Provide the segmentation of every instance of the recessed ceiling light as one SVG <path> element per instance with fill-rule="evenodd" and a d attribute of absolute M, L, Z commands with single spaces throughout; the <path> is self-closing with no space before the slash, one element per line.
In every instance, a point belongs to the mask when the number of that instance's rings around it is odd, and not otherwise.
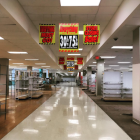
<path fill-rule="evenodd" d="M 84 31 L 79 31 L 79 35 L 83 35 L 84 33 Z"/>
<path fill-rule="evenodd" d="M 79 50 L 83 50 L 83 48 L 79 48 Z"/>
<path fill-rule="evenodd" d="M 62 6 L 99 6 L 101 0 L 60 0 L 61 7 Z"/>
<path fill-rule="evenodd" d="M 24 60 L 31 61 L 36 61 L 40 59 L 26 59 Z"/>
<path fill-rule="evenodd" d="M 119 69 L 130 69 L 128 68 L 122 67 Z"/>
<path fill-rule="evenodd" d="M 4 40 L 4 38 L 0 37 L 0 40 Z"/>
<path fill-rule="evenodd" d="M 15 64 L 25 64 L 23 63 L 12 63 Z"/>
<path fill-rule="evenodd" d="M 88 65 L 91 66 L 97 66 L 95 65 Z"/>
<path fill-rule="evenodd" d="M 94 62 L 92 63 L 96 63 L 98 62 Z"/>
<path fill-rule="evenodd" d="M 10 58 L 9 60 L 11 60 Z"/>
<path fill-rule="evenodd" d="M 43 67 L 51 67 L 49 66 L 40 66 Z"/>
<path fill-rule="evenodd" d="M 116 56 L 100 56 L 100 57 L 105 59 L 112 58 L 116 58 Z"/>
<path fill-rule="evenodd" d="M 113 46 L 112 49 L 133 49 L 133 46 Z"/>
<path fill-rule="evenodd" d="M 132 62 L 117 62 L 120 63 L 124 64 L 127 63 L 125 64 L 130 63 Z"/>
<path fill-rule="evenodd" d="M 46 65 L 46 63 L 35 63 L 35 65 Z"/>
<path fill-rule="evenodd" d="M 115 67 L 120 65 L 110 65 L 108 66 Z"/>
<path fill-rule="evenodd" d="M 29 54 L 26 52 L 14 52 L 8 51 L 8 53 L 13 54 Z"/>
<path fill-rule="evenodd" d="M 133 58 L 132 56 L 131 58 Z"/>
<path fill-rule="evenodd" d="M 80 54 L 67 54 L 70 55 L 82 55 Z"/>

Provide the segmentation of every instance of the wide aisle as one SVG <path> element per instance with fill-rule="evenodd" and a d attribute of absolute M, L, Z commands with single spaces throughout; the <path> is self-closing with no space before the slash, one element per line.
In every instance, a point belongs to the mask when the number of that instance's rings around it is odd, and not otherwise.
<path fill-rule="evenodd" d="M 110 118 L 81 90 L 77 87 L 62 87 L 61 89 L 42 105 L 16 127 L 1 140 L 70 140 L 74 139 L 85 140 L 131 140 L 131 139 L 114 121 Z"/>

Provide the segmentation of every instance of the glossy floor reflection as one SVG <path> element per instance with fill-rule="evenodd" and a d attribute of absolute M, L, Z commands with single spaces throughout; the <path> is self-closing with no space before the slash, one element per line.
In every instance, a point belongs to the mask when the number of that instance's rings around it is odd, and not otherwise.
<path fill-rule="evenodd" d="M 131 140 L 131 139 L 120 127 L 101 110 L 83 91 L 77 87 L 66 87 L 64 86 L 58 91 L 50 98 L 36 110 L 9 133 L 1 140 L 69 140 L 73 139 L 86 140 Z"/>

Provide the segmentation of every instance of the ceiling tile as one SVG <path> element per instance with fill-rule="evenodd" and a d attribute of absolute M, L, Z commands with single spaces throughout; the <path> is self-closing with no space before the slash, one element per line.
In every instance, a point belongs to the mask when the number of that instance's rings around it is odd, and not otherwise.
<path fill-rule="evenodd" d="M 101 0 L 100 6 L 118 6 L 116 7 L 120 6 L 120 4 L 124 1 L 122 0 Z"/>
<path fill-rule="evenodd" d="M 116 11 L 118 7 L 99 7 L 98 15 L 99 13 L 99 15 L 103 14 L 103 15 L 107 14 L 111 15 L 109 14 L 114 14 Z"/>
<path fill-rule="evenodd" d="M 21 5 L 28 6 L 46 6 L 44 7 L 49 6 L 60 6 L 60 0 L 17 0 L 19 1 Z"/>

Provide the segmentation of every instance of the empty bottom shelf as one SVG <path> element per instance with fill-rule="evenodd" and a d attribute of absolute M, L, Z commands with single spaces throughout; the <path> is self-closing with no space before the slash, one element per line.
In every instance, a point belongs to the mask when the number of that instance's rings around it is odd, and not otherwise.
<path fill-rule="evenodd" d="M 26 99 L 30 96 L 26 95 L 23 95 L 16 97 L 16 99 Z"/>
<path fill-rule="evenodd" d="M 123 102 L 132 101 L 132 98 L 120 98 L 108 97 L 103 97 L 105 98 L 101 98 L 105 101 L 114 101 Z"/>

